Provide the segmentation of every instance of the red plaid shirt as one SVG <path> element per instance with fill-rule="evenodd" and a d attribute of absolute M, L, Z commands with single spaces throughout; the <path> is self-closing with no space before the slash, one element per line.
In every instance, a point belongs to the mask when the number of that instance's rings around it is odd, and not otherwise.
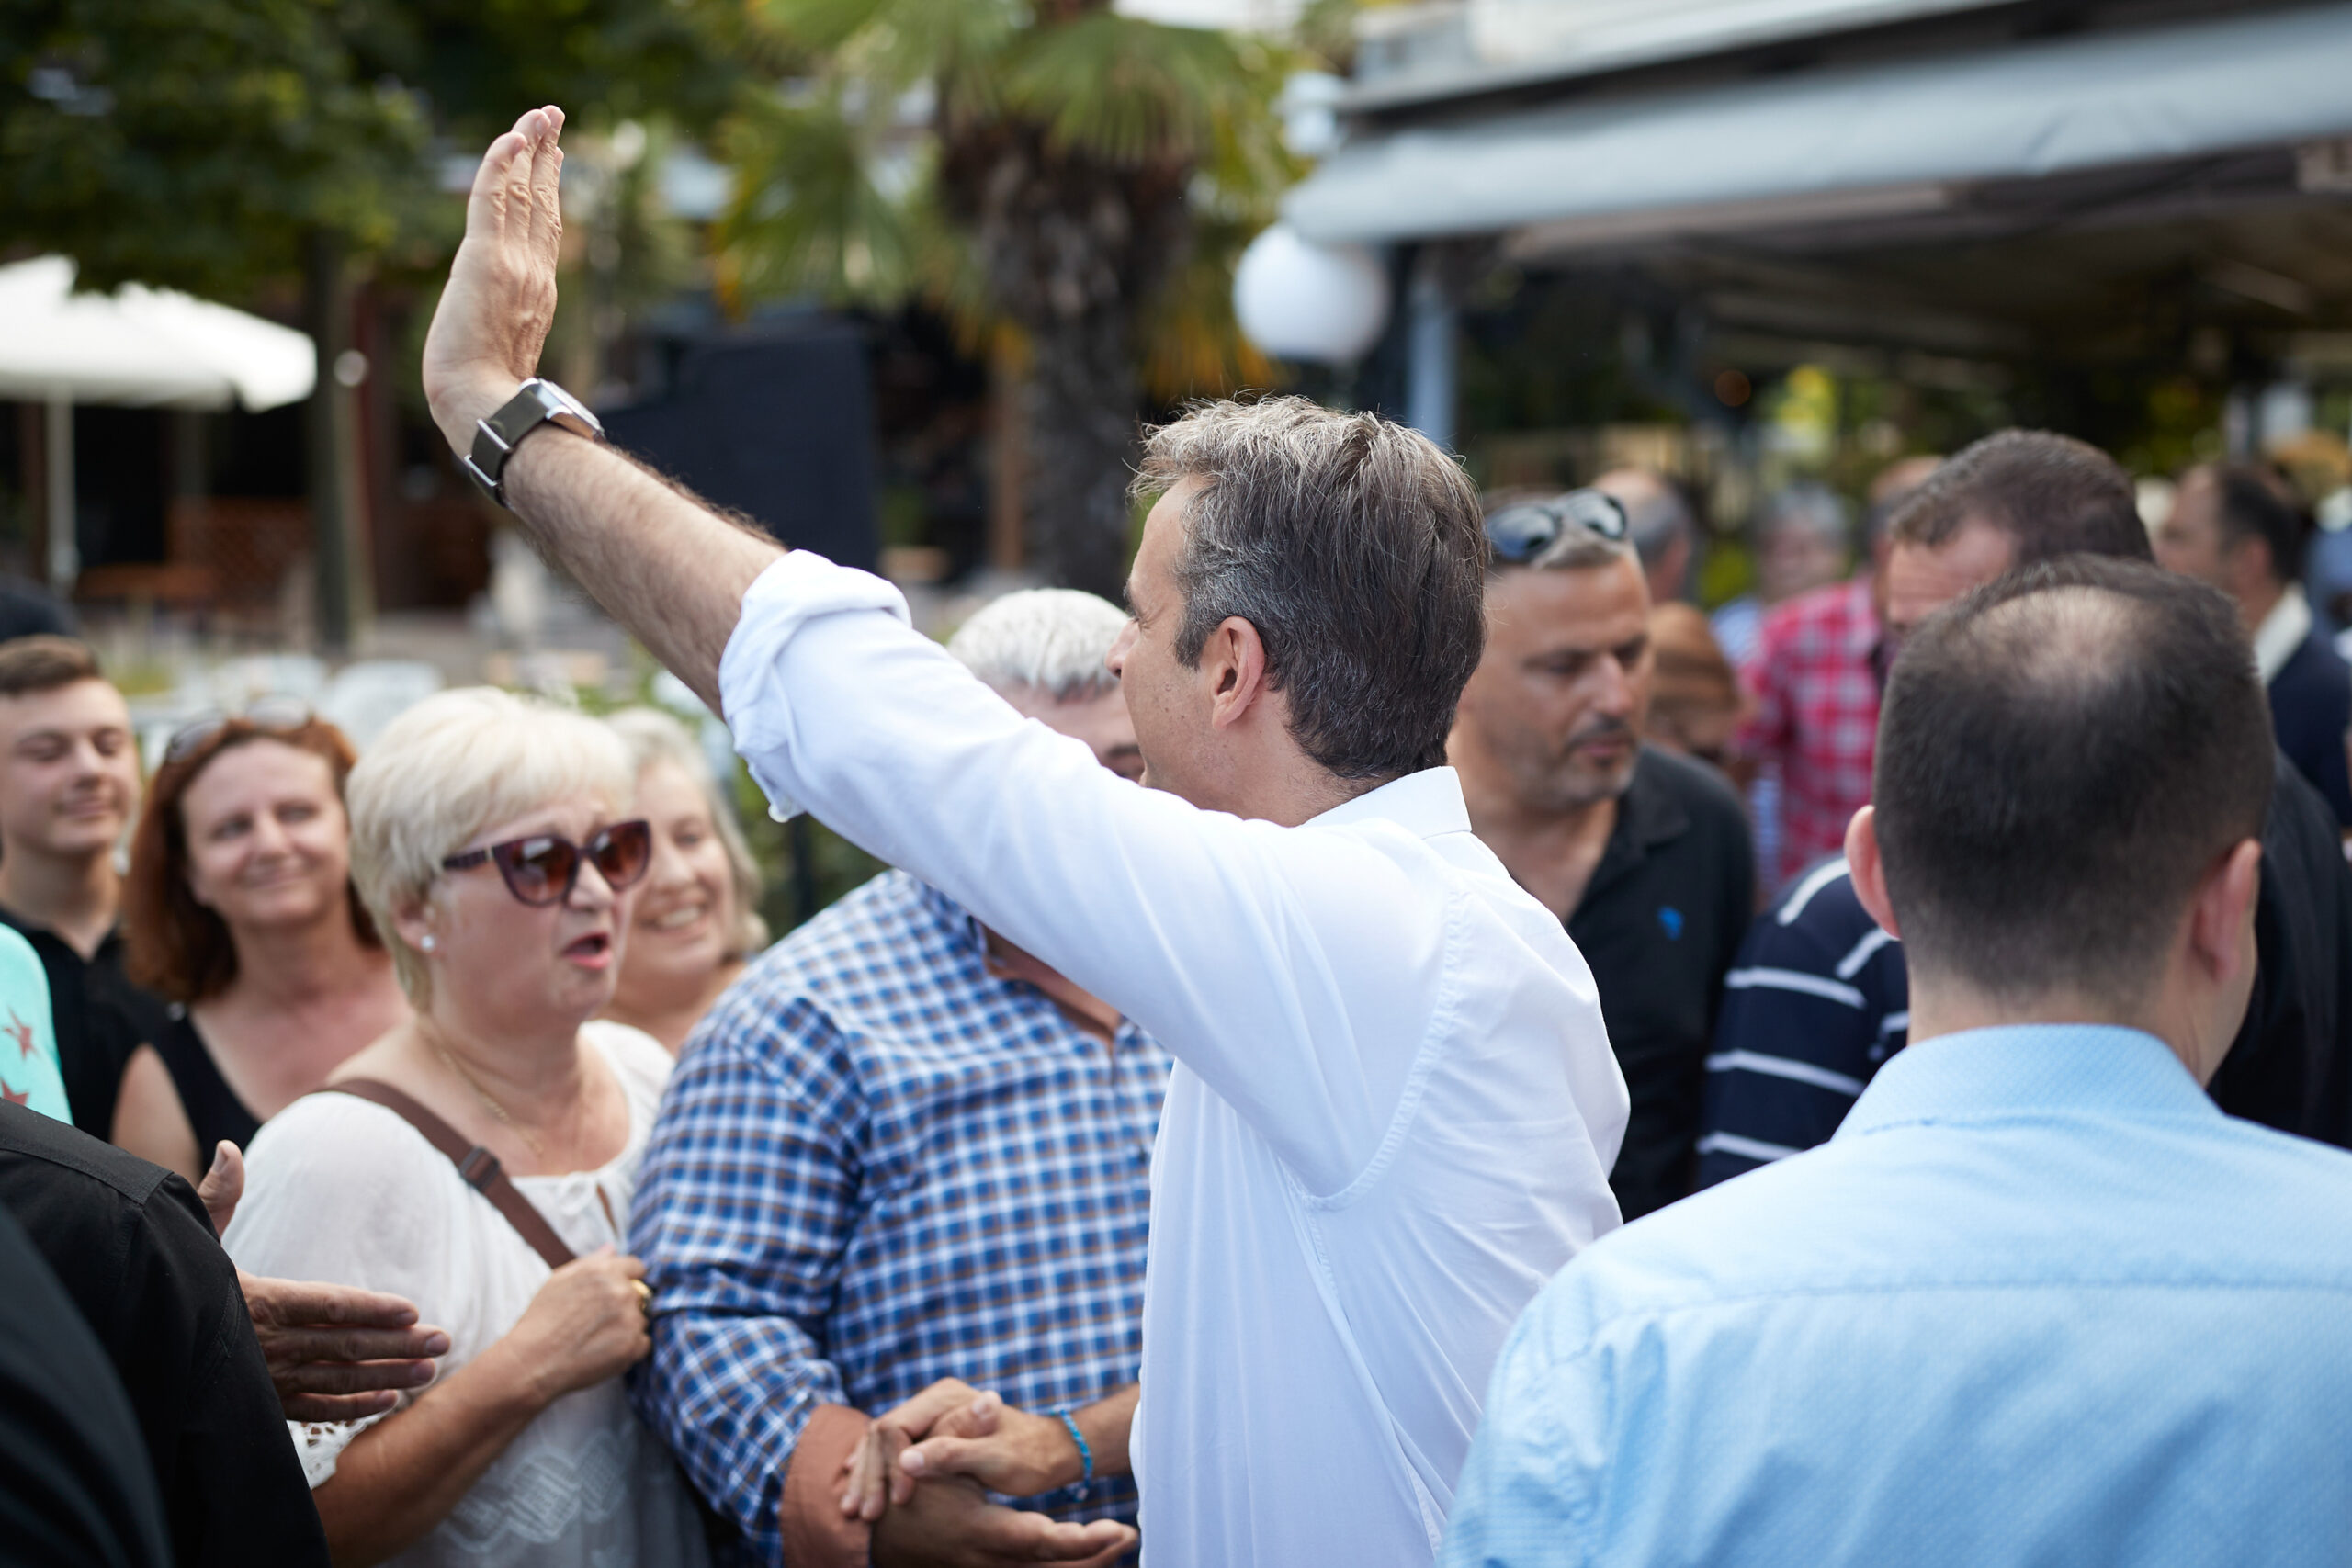
<path fill-rule="evenodd" d="M 1745 751 L 1781 780 L 1779 866 L 1764 868 L 1775 882 L 1784 881 L 1814 862 L 1841 850 L 1849 818 L 1871 799 L 1871 771 L 1881 700 L 1878 663 L 1883 635 L 1867 574 L 1848 582 L 1811 591 L 1770 610 L 1763 622 L 1755 653 L 1741 672 L 1756 705 L 1740 736 Z"/>

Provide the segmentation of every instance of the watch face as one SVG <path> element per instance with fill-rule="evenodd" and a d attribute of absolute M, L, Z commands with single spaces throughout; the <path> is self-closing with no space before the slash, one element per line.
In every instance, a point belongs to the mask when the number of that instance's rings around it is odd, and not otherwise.
<path fill-rule="evenodd" d="M 550 381 L 540 379 L 537 383 L 537 389 L 549 409 L 549 417 L 565 423 L 567 416 L 586 427 L 586 431 L 601 436 L 604 429 L 595 415 L 563 389 Z"/>

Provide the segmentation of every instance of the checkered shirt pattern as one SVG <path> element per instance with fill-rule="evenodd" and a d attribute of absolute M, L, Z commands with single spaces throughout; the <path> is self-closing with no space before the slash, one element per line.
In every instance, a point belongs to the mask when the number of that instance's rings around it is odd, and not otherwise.
<path fill-rule="evenodd" d="M 1848 824 L 1856 809 L 1868 803 L 1882 694 L 1874 661 L 1883 637 L 1867 575 L 1798 596 L 1767 614 L 1754 657 L 1741 671 L 1756 705 L 1741 734 L 1741 748 L 1781 781 L 1778 865 L 1760 868 L 1770 886 L 1779 886 L 1817 860 L 1841 852 Z"/>
<path fill-rule="evenodd" d="M 942 1377 L 957 1376 L 1033 1411 L 1057 1411 L 1102 1398 L 1138 1377 L 1150 1157 L 1170 1058 L 1133 1025 L 1121 1025 L 1111 1048 L 1080 1030 L 1035 987 L 989 973 L 982 930 L 967 911 L 933 889 L 894 871 L 865 885 L 758 959 L 696 1030 L 672 1080 L 642 1165 L 631 1238 L 658 1301 L 651 1354 L 632 1382 L 637 1409 L 679 1456 L 702 1494 L 742 1531 L 733 1562 L 783 1562 L 778 1502 L 793 1447 L 816 1405 L 839 1403 L 879 1414 Z M 1122 1476 L 1023 1502 L 1060 1518 L 1136 1517 L 1134 1484 Z"/>

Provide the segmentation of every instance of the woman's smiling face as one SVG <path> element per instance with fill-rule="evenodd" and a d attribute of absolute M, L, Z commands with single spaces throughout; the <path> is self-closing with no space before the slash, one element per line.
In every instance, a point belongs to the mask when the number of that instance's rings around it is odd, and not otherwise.
<path fill-rule="evenodd" d="M 652 824 L 654 858 L 637 893 L 620 986 L 623 995 L 697 995 L 729 955 L 738 918 L 729 861 L 703 792 L 684 771 L 671 761 L 654 761 L 640 773 L 635 811 Z"/>

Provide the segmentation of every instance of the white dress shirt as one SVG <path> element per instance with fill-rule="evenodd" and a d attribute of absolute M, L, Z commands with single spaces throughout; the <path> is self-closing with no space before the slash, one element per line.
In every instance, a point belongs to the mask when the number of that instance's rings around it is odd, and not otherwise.
<path fill-rule="evenodd" d="M 1022 717 L 937 647 L 907 628 L 899 594 L 881 581 L 796 551 L 752 584 L 719 668 L 723 705 L 740 750 L 780 811 L 803 806 L 870 852 L 938 887 L 1013 942 L 1119 1008 L 1177 1058 L 1156 1147 L 1139 1411 L 1132 1443 L 1150 1568 L 1423 1564 L 1432 1562 L 1495 1357 L 1517 1315 L 1552 1272 L 1620 1219 L 1607 1182 L 1628 1111 L 1588 968 L 1563 929 L 1472 834 L 1455 774 L 1442 767 L 1399 779 L 1295 829 L 1205 811 L 1101 769 L 1087 746 Z"/>

